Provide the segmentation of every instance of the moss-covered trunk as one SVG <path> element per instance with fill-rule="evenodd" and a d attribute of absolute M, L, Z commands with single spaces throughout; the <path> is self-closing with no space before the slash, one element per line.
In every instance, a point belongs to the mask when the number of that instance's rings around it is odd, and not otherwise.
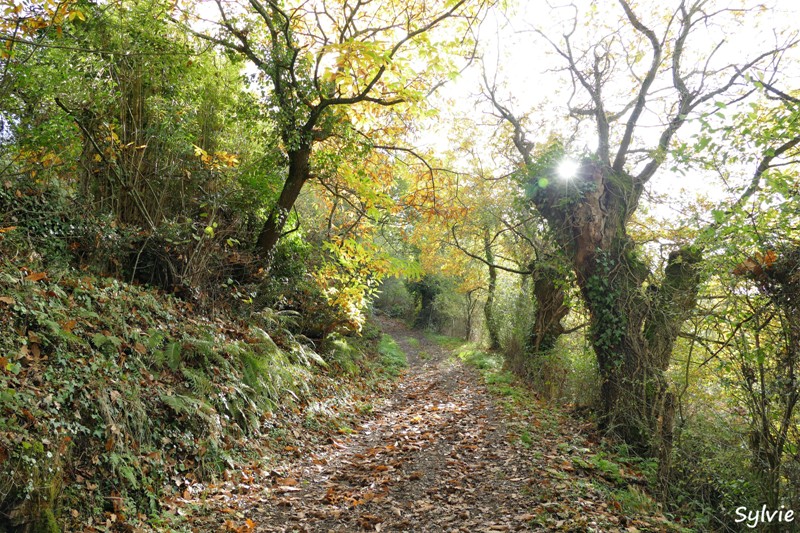
<path fill-rule="evenodd" d="M 538 179 L 532 198 L 536 206 L 547 221 L 557 242 L 570 260 L 591 319 L 590 339 L 596 353 L 601 379 L 601 421 L 603 426 L 621 437 L 639 452 L 655 455 L 659 444 L 658 436 L 671 434 L 671 428 L 662 428 L 666 382 L 664 374 L 669 364 L 673 344 L 687 315 L 694 306 L 699 281 L 696 266 L 700 259 L 699 251 L 688 249 L 672 252 L 660 284 L 647 265 L 637 257 L 635 244 L 626 231 L 627 224 L 638 203 L 644 186 L 628 175 L 615 176 L 610 169 L 586 159 L 579 173 L 573 181 L 554 183 Z"/>
<path fill-rule="evenodd" d="M 494 264 L 494 256 L 491 244 L 491 239 L 487 228 L 484 233 L 484 250 L 489 272 L 489 277 L 486 300 L 483 308 L 486 327 L 489 338 L 489 349 L 496 350 L 500 348 L 499 326 L 494 313 L 494 303 L 497 285 L 497 268 Z"/>
<path fill-rule="evenodd" d="M 559 279 L 561 275 L 556 268 L 546 265 L 534 266 L 533 281 L 533 290 L 536 306 L 533 328 L 531 330 L 528 344 L 529 350 L 533 355 L 551 351 L 555 346 L 560 336 L 565 333 L 565 329 L 561 322 L 569 312 L 569 308 L 566 304 L 566 294 L 564 290 L 564 283 Z"/>

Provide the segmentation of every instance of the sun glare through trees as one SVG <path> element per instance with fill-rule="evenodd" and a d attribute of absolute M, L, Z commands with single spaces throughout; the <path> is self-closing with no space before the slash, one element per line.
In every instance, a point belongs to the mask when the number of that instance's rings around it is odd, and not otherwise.
<path fill-rule="evenodd" d="M 576 177 L 578 171 L 580 167 L 578 162 L 570 158 L 566 158 L 561 160 L 558 164 L 556 171 L 559 177 L 563 180 L 568 181 Z"/>

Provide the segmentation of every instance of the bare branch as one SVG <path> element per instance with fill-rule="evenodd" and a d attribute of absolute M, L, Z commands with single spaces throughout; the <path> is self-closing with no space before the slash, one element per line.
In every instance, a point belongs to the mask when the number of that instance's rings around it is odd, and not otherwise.
<path fill-rule="evenodd" d="M 614 161 L 612 167 L 615 172 L 622 173 L 625 165 L 627 153 L 631 143 L 636 125 L 645 107 L 648 94 L 660 67 L 662 50 L 661 45 L 654 32 L 642 23 L 632 10 L 626 0 L 619 0 L 629 20 L 636 30 L 645 35 L 651 44 L 653 56 L 650 68 L 640 86 L 636 100 L 629 118 Z"/>
<path fill-rule="evenodd" d="M 457 225 L 453 225 L 451 228 L 451 232 L 453 236 L 453 242 L 445 241 L 445 243 L 458 249 L 466 255 L 491 267 L 508 272 L 521 275 L 529 275 L 533 273 L 533 270 L 520 270 L 489 262 L 486 259 L 471 252 L 460 244 L 456 233 Z"/>
<path fill-rule="evenodd" d="M 791 96 L 786 93 L 779 90 L 772 85 L 764 81 L 760 81 L 759 84 L 763 86 L 767 91 L 773 93 L 777 95 L 778 99 L 788 102 L 796 104 L 800 104 L 800 99 Z"/>

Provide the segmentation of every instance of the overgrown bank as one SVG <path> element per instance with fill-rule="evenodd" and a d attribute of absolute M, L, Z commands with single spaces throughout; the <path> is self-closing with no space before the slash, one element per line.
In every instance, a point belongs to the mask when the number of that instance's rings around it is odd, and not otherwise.
<path fill-rule="evenodd" d="M 13 531 L 73 531 L 87 526 L 135 529 L 181 518 L 162 514 L 167 501 L 189 484 L 228 475 L 236 464 L 260 461 L 274 451 L 291 445 L 291 427 L 310 431 L 320 438 L 346 424 L 347 419 L 371 408 L 361 400 L 367 392 L 378 388 L 396 373 L 404 361 L 384 339 L 380 347 L 388 355 L 378 358 L 379 332 L 368 325 L 361 339 L 333 336 L 317 346 L 293 333 L 293 314 L 264 309 L 237 320 L 227 315 L 200 314 L 191 303 L 148 289 L 70 269 L 44 270 L 41 264 L 21 265 L 4 261 L 0 266 L 0 500 L 0 521 Z"/>

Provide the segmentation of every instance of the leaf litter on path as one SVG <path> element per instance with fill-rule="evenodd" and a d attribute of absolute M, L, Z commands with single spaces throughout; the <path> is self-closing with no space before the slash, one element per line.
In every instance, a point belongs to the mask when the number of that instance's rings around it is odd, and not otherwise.
<path fill-rule="evenodd" d="M 521 413 L 504 407 L 485 387 L 482 377 L 423 336 L 393 321 L 383 321 L 384 330 L 393 336 L 409 356 L 409 369 L 400 379 L 393 393 L 382 401 L 365 422 L 350 435 L 330 439 L 328 446 L 305 453 L 294 448 L 282 470 L 261 477 L 262 483 L 231 482 L 204 495 L 205 516 L 195 516 L 190 526 L 193 531 L 319 532 L 392 531 L 500 532 L 507 531 L 664 531 L 672 529 L 661 515 L 628 517 L 619 503 L 609 495 L 617 483 L 641 483 L 641 479 L 632 473 L 609 473 L 593 467 L 591 457 L 596 455 L 577 421 L 554 413 L 542 403 Z M 524 442 L 519 438 L 522 431 L 530 432 Z"/>

